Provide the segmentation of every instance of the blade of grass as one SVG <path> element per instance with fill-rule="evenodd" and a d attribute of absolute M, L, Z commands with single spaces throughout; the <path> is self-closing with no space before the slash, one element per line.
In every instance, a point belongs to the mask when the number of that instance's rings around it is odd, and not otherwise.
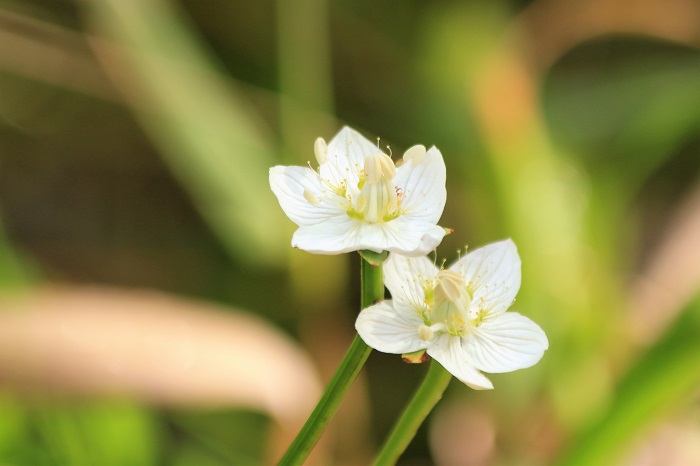
<path fill-rule="evenodd" d="M 288 230 L 278 226 L 282 219 L 268 184 L 268 169 L 275 161 L 273 149 L 251 111 L 246 108 L 234 93 L 230 82 L 225 82 L 216 64 L 181 13 L 169 2 L 125 0 L 92 0 L 85 3 L 88 28 L 97 36 L 118 43 L 118 47 L 110 46 L 94 37 L 91 42 L 106 71 L 130 101 L 138 119 L 158 147 L 167 163 L 183 185 L 190 193 L 201 212 L 233 256 L 261 263 L 277 263 L 288 250 Z"/>

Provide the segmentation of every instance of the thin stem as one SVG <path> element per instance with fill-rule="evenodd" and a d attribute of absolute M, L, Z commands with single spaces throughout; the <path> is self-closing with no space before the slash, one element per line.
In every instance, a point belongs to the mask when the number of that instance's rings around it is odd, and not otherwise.
<path fill-rule="evenodd" d="M 374 304 L 378 301 L 384 299 L 384 286 L 382 274 L 382 265 L 373 266 L 363 258 L 361 261 L 361 308 L 364 309 Z"/>
<path fill-rule="evenodd" d="M 415 435 L 418 429 L 433 408 L 441 398 L 452 377 L 450 373 L 441 366 L 437 361 L 432 360 L 428 373 L 412 399 L 406 407 L 386 441 L 375 462 L 376 466 L 394 465 L 405 450 Z"/>
<path fill-rule="evenodd" d="M 356 336 L 335 374 L 329 383 L 320 400 L 303 427 L 279 463 L 280 466 L 297 465 L 303 464 L 337 410 L 344 396 L 364 364 L 372 349 L 366 345 L 359 336 Z M 361 304 L 363 309 L 373 304 L 377 301 L 383 299 L 384 291 L 381 266 L 372 266 L 362 258 L 361 267 L 361 280 L 362 285 Z"/>

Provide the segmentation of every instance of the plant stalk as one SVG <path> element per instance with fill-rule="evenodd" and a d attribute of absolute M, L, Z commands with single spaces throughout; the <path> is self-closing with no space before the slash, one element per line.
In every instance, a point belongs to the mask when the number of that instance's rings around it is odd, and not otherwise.
<path fill-rule="evenodd" d="M 340 403 L 370 354 L 371 350 L 357 334 L 336 372 L 332 378 L 317 405 L 279 463 L 280 466 L 302 465 L 305 461 L 339 407 Z M 365 260 L 361 258 L 361 305 L 362 309 L 370 306 L 384 297 L 384 289 L 381 265 L 374 266 Z"/>
<path fill-rule="evenodd" d="M 424 380 L 412 399 L 406 407 L 383 446 L 375 462 L 375 466 L 383 466 L 394 465 L 414 437 L 417 431 L 430 412 L 441 398 L 451 379 L 452 375 L 440 365 L 437 361 L 433 360 L 430 364 L 429 370 Z"/>

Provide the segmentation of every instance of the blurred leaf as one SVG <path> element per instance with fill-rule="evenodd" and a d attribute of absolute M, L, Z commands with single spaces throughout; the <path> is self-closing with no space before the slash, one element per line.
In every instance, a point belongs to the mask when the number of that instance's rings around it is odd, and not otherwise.
<path fill-rule="evenodd" d="M 15 289 L 28 283 L 28 271 L 17 254 L 10 245 L 2 229 L 2 224 L 0 221 L 0 291 L 5 291 Z"/>
<path fill-rule="evenodd" d="M 320 391 L 314 367 L 309 357 L 297 344 L 264 320 L 230 308 L 170 297 L 163 294 L 103 288 L 67 287 L 34 289 L 21 299 L 0 300 L 0 307 L 7 312 L 0 313 L 0 369 L 5 384 L 21 388 L 49 387 L 68 394 L 122 394 L 162 404 L 210 406 L 240 406 L 268 413 L 282 425 L 293 428 L 305 418 Z"/>
<path fill-rule="evenodd" d="M 333 104 L 333 80 L 331 74 L 331 56 L 327 0 L 278 0 L 275 5 L 277 11 L 276 18 L 277 22 L 279 82 L 279 120 L 285 148 L 297 156 L 310 153 L 311 143 L 320 135 L 332 128 L 330 124 Z"/>
<path fill-rule="evenodd" d="M 276 160 L 268 138 L 264 136 L 251 113 L 233 93 L 231 83 L 224 82 L 215 63 L 182 16 L 175 8 L 165 1 L 106 0 L 87 1 L 88 24 L 95 34 L 115 41 L 118 45 L 93 40 L 94 47 L 106 70 L 129 99 L 137 116 L 154 141 L 159 146 L 166 161 L 192 196 L 204 216 L 234 256 L 256 262 L 277 263 L 289 249 L 288 230 L 277 225 L 283 218 L 268 185 L 268 169 Z"/>
<path fill-rule="evenodd" d="M 0 459 L 5 458 L 15 450 L 17 445 L 25 434 L 28 426 L 26 413 L 24 409 L 15 398 L 4 392 L 0 392 Z"/>
<path fill-rule="evenodd" d="M 131 465 L 153 465 L 157 463 L 157 454 L 159 447 L 157 427 L 149 413 L 144 409 L 128 402 L 97 402 L 78 405 L 68 405 L 55 402 L 41 406 L 37 412 L 39 421 L 39 431 L 46 445 L 52 464 L 77 465 L 99 464 L 104 466 Z"/>
<path fill-rule="evenodd" d="M 236 463 L 231 463 L 215 454 L 200 447 L 195 446 L 189 443 L 185 443 L 178 446 L 174 455 L 169 464 L 173 466 L 226 466 L 232 464 L 257 464 L 252 461 Z"/>
<path fill-rule="evenodd" d="M 700 77 L 700 52 L 693 48 L 658 40 L 635 37 L 610 37 L 582 44 L 572 50 L 553 66 L 545 83 L 543 100 L 546 118 L 555 138 L 574 148 L 594 172 L 616 170 L 618 175 L 625 174 L 617 180 L 628 185 L 638 183 L 673 152 L 672 148 L 692 129 L 700 123 L 700 88 L 697 84 Z"/>
<path fill-rule="evenodd" d="M 570 443 L 570 449 L 555 464 L 572 466 L 580 465 L 616 464 L 620 456 L 635 438 L 660 418 L 681 405 L 700 386 L 700 297 L 684 310 L 683 314 L 661 340 L 637 361 L 622 379 L 615 391 L 609 410 L 596 422 Z"/>
<path fill-rule="evenodd" d="M 651 221 L 644 232 L 664 226 L 653 247 L 644 249 L 646 256 L 631 285 L 629 309 L 630 333 L 633 339 L 645 345 L 658 339 L 693 297 L 700 288 L 700 249 L 697 245 L 700 234 L 700 183 L 697 183 L 689 193 L 669 212 L 665 212 L 663 225 L 656 226 Z M 653 210 L 653 204 L 647 201 L 642 207 L 648 210 Z M 679 182 L 681 176 L 676 176 L 674 181 Z M 644 196 L 651 196 L 647 191 Z M 665 206 L 668 211 L 668 203 Z"/>
<path fill-rule="evenodd" d="M 197 466 L 204 464 L 220 465 L 233 464 L 265 464 L 266 458 L 266 449 L 269 438 L 270 419 L 259 413 L 248 411 L 227 411 L 191 412 L 182 412 L 173 414 L 170 419 L 177 427 L 181 429 L 197 443 L 196 447 L 190 443 L 178 448 L 174 464 L 180 466 L 190 465 Z"/>

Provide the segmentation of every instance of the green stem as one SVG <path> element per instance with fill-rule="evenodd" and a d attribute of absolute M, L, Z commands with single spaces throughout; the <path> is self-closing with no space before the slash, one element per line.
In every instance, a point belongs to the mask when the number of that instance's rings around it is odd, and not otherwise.
<path fill-rule="evenodd" d="M 374 304 L 378 301 L 384 299 L 384 286 L 382 274 L 382 265 L 372 266 L 367 260 L 363 259 L 361 261 L 361 308 L 364 309 Z"/>
<path fill-rule="evenodd" d="M 297 465 L 303 464 L 337 410 L 344 396 L 364 364 L 372 349 L 366 345 L 359 336 L 356 336 L 335 374 L 329 383 L 320 400 L 303 427 L 279 463 L 280 466 Z M 362 285 L 361 304 L 363 309 L 384 298 L 384 289 L 381 265 L 373 266 L 362 258 L 361 267 L 361 280 Z"/>
<path fill-rule="evenodd" d="M 433 408 L 441 398 L 451 379 L 452 375 L 437 362 L 433 360 L 425 379 L 395 425 L 378 456 L 375 462 L 375 466 L 394 465 L 414 437 L 418 429 Z"/>

